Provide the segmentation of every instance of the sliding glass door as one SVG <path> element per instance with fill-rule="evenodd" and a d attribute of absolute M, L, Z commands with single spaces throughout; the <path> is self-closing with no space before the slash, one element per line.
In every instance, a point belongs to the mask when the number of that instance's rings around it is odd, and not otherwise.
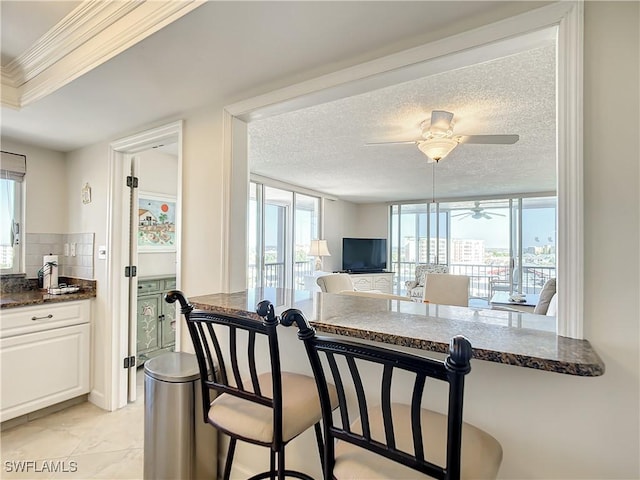
<path fill-rule="evenodd" d="M 405 281 L 414 279 L 415 265 L 422 263 L 448 265 L 450 273 L 470 276 L 470 296 L 488 300 L 498 291 L 529 293 L 538 293 L 545 281 L 555 277 L 556 196 L 543 197 L 494 199 L 478 201 L 458 201 L 431 203 L 400 204 L 391 206 L 391 257 L 393 268 L 398 276 L 398 285 L 402 287 Z"/>
<path fill-rule="evenodd" d="M 260 183 L 250 182 L 248 258 L 247 284 L 249 288 L 258 287 L 301 288 L 304 283 L 304 276 L 313 272 L 313 259 L 307 255 L 311 240 L 318 238 L 319 224 L 319 198 L 265 185 Z"/>

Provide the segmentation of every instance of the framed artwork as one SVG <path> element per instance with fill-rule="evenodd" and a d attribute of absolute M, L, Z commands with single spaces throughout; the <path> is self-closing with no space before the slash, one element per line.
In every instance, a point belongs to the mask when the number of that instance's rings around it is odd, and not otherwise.
<path fill-rule="evenodd" d="M 138 197 L 138 250 L 140 253 L 149 252 L 176 252 L 175 235 L 176 197 L 162 194 L 140 191 Z"/>

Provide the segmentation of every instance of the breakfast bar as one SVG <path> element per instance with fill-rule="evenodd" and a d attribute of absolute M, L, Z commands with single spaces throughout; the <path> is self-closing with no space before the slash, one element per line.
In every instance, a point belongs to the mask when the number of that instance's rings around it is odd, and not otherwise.
<path fill-rule="evenodd" d="M 480 360 L 576 376 L 593 377 L 602 375 L 606 369 L 604 363 L 588 341 L 559 336 L 555 332 L 555 317 L 508 311 L 418 303 L 408 301 L 272 288 L 260 288 L 231 293 L 219 293 L 188 298 L 196 308 L 221 313 L 227 313 L 259 319 L 254 309 L 259 301 L 266 299 L 273 302 L 277 315 L 290 308 L 299 308 L 318 332 L 340 335 L 403 347 L 440 353 L 446 353 L 451 337 L 461 334 L 469 339 L 473 347 L 473 357 Z"/>

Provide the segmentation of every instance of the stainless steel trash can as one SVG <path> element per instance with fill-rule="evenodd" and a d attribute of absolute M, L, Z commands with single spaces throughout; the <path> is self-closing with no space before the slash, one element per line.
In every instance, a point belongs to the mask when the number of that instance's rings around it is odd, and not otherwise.
<path fill-rule="evenodd" d="M 217 433 L 213 426 L 203 423 L 200 377 L 195 355 L 172 351 L 149 360 L 144 365 L 144 390 L 145 402 L 144 431 L 144 465 L 143 474 L 144 480 L 175 479 L 215 479 L 217 474 Z"/>

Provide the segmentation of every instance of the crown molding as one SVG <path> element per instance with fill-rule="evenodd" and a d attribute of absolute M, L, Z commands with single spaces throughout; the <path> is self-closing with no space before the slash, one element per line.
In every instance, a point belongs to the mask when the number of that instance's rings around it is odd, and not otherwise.
<path fill-rule="evenodd" d="M 203 4 L 204 0 L 161 1 L 151 0 L 141 0 L 133 2 L 124 2 L 116 0 L 85 0 L 26 51 L 3 68 L 1 78 L 2 85 L 1 96 L 2 105 L 18 109 L 42 98 L 110 59 Z"/>

